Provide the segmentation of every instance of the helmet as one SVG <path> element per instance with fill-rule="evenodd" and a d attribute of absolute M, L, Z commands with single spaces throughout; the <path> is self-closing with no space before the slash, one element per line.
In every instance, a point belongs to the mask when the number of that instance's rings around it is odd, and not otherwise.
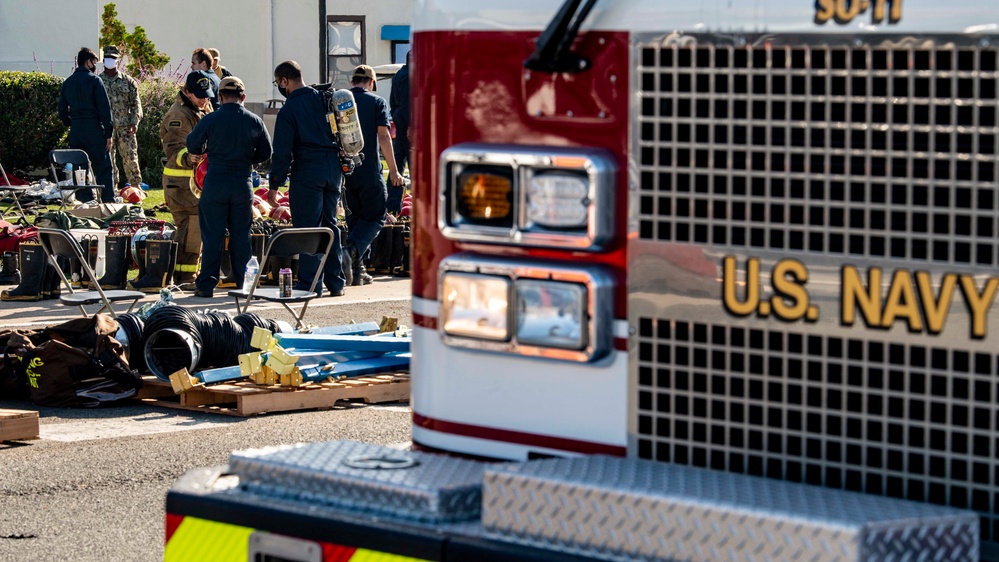
<path fill-rule="evenodd" d="M 269 191 L 268 188 L 264 187 L 260 187 L 254 191 L 255 195 L 262 198 L 266 200 Z"/>
<path fill-rule="evenodd" d="M 271 212 L 272 208 L 268 202 L 263 198 L 254 194 L 253 199 L 252 206 L 258 210 L 262 215 L 266 216 Z"/>
<path fill-rule="evenodd" d="M 291 221 L 291 216 L 290 209 L 286 206 L 282 205 L 274 208 L 269 214 L 270 218 L 280 221 Z"/>
<path fill-rule="evenodd" d="M 206 155 L 203 160 L 201 160 L 195 168 L 193 177 L 192 190 L 196 196 L 200 197 L 208 167 L 208 159 Z"/>
<path fill-rule="evenodd" d="M 125 186 L 119 193 L 119 195 L 126 203 L 139 204 L 147 195 L 139 188 L 131 186 Z"/>
<path fill-rule="evenodd" d="M 289 196 L 285 194 L 286 195 L 281 195 L 278 199 L 278 204 L 284 206 L 289 205 L 290 200 Z"/>

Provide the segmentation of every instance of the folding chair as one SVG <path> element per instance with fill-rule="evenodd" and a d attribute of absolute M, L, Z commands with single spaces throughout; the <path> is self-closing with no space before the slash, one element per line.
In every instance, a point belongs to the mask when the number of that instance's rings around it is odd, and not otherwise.
<path fill-rule="evenodd" d="M 323 254 L 316 273 L 322 271 L 326 260 L 332 248 L 335 238 L 333 231 L 325 226 L 314 228 L 290 228 L 281 230 L 271 236 L 265 247 L 261 264 L 267 264 L 270 256 L 290 258 L 297 254 Z M 300 329 L 304 327 L 303 321 L 309 302 L 320 295 L 316 291 L 318 275 L 314 277 L 309 290 L 292 290 L 290 297 L 281 297 L 279 288 L 258 287 L 264 269 L 261 265 L 248 293 L 240 290 L 232 290 L 227 293 L 235 299 L 238 313 L 245 313 L 251 302 L 257 300 L 280 303 L 296 320 L 296 327 Z M 289 304 L 302 303 L 301 311 L 296 312 Z M 244 299 L 245 304 L 240 309 L 240 299 Z"/>
<path fill-rule="evenodd" d="M 79 149 L 57 149 L 49 152 L 49 162 L 54 181 L 58 185 L 61 180 L 59 174 L 66 164 L 72 164 L 74 171 L 69 179 L 72 183 L 71 186 L 59 186 L 63 209 L 67 208 L 70 197 L 74 195 L 79 202 L 92 202 L 101 203 L 101 192 L 104 186 L 78 182 L 76 170 L 82 169 L 86 171 L 86 177 L 89 181 L 93 177 L 92 165 L 86 152 Z M 92 197 L 88 199 L 81 199 L 80 194 L 85 195 L 89 193 Z"/>
<path fill-rule="evenodd" d="M 38 233 L 39 241 L 69 293 L 62 292 L 60 302 L 67 306 L 77 306 L 85 317 L 89 316 L 84 305 L 103 304 L 96 313 L 106 311 L 113 317 L 117 316 L 111 304 L 118 302 L 130 302 L 127 312 L 131 312 L 137 301 L 147 295 L 139 291 L 123 290 L 103 290 L 80 245 L 70 233 L 61 229 L 39 228 Z M 58 258 L 62 257 L 67 263 L 71 259 L 77 259 L 93 290 L 75 291 Z"/>
<path fill-rule="evenodd" d="M 4 180 L 0 187 L 0 193 L 7 193 L 12 198 L 12 202 L 6 206 L 0 214 L 0 218 L 10 213 L 11 209 L 16 207 L 16 212 L 19 217 L 18 222 L 26 226 L 30 224 L 19 201 L 20 197 L 31 187 L 27 186 L 12 186 L 6 172 L 0 162 L 0 179 Z"/>

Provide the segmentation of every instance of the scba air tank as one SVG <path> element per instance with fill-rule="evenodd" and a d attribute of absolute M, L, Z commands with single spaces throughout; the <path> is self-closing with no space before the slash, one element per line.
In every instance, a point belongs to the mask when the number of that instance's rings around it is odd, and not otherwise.
<path fill-rule="evenodd" d="M 340 146 L 346 155 L 352 157 L 358 155 L 363 150 L 364 142 L 354 97 L 348 89 L 337 89 L 332 96 L 333 114 L 330 123 L 334 133 L 339 139 Z"/>

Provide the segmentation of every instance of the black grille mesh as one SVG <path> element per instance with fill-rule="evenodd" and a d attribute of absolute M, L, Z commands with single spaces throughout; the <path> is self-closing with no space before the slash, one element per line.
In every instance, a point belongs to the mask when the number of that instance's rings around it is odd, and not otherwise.
<path fill-rule="evenodd" d="M 638 457 L 972 509 L 982 514 L 982 541 L 999 543 L 999 376 L 999 355 L 763 329 L 754 329 L 643 317 L 639 319 L 637 450 Z"/>
<path fill-rule="evenodd" d="M 901 47 L 814 45 L 809 44 L 752 48 L 706 44 L 694 47 L 642 47 L 638 71 L 640 98 L 637 129 L 641 180 L 639 236 L 644 239 L 816 253 L 989 266 L 999 264 L 999 189 L 998 61 L 996 47 Z"/>

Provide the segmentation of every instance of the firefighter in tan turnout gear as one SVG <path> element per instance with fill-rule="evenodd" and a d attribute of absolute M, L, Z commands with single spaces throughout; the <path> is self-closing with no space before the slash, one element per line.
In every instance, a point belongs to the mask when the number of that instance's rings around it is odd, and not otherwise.
<path fill-rule="evenodd" d="M 163 182 L 165 201 L 171 212 L 176 229 L 174 239 L 179 245 L 173 281 L 184 290 L 193 290 L 193 282 L 197 273 L 201 249 L 201 236 L 198 219 L 198 198 L 192 189 L 193 170 L 204 157 L 189 154 L 186 147 L 187 136 L 202 117 L 212 111 L 210 100 L 216 95 L 207 71 L 192 71 L 188 75 L 184 86 L 178 94 L 177 99 L 164 116 L 160 128 L 160 136 L 166 158 L 166 164 L 163 174 Z"/>

